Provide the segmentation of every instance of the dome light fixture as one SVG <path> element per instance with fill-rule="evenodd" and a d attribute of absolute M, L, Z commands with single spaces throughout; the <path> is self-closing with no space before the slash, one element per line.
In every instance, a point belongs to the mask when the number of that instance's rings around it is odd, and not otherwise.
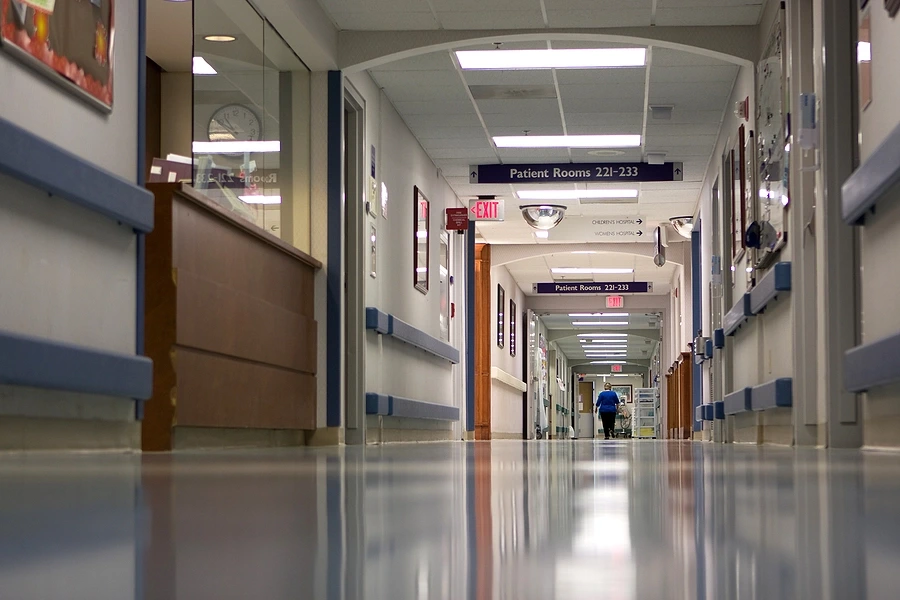
<path fill-rule="evenodd" d="M 677 233 L 686 239 L 690 239 L 693 228 L 693 216 L 679 216 L 669 218 L 670 223 Z"/>
<path fill-rule="evenodd" d="M 557 226 L 563 219 L 565 214 L 566 206 L 550 204 L 527 204 L 519 207 L 527 224 L 534 229 L 540 231 L 547 231 Z"/>

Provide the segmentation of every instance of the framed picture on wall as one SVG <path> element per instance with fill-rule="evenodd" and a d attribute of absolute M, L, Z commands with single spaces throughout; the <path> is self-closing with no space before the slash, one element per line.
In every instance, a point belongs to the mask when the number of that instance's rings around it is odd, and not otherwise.
<path fill-rule="evenodd" d="M 746 245 L 745 236 L 747 224 L 745 220 L 746 216 L 745 163 L 745 130 L 742 124 L 738 132 L 738 137 L 731 151 L 731 165 L 732 173 L 731 177 L 732 201 L 732 256 L 733 264 L 737 264 L 744 257 Z"/>
<path fill-rule="evenodd" d="M 633 399 L 633 386 L 630 384 L 623 385 L 612 385 L 611 390 L 617 393 L 619 397 L 621 402 L 628 403 L 632 403 Z"/>
<path fill-rule="evenodd" d="M 429 287 L 429 271 L 430 249 L 429 238 L 430 204 L 428 200 L 418 187 L 414 187 L 414 212 L 413 227 L 414 231 L 413 244 L 414 287 L 423 294 L 427 294 Z"/>
<path fill-rule="evenodd" d="M 514 300 L 510 299 L 509 306 L 509 350 L 512 357 L 516 357 L 517 329 L 517 307 Z"/>
<path fill-rule="evenodd" d="M 93 0 L 80 2 L 45 0 L 1 0 L 0 5 L 0 47 L 13 56 L 45 77 L 83 99 L 93 106 L 105 112 L 112 111 L 113 95 L 113 65 L 112 44 L 114 29 L 114 0 Z"/>
<path fill-rule="evenodd" d="M 504 288 L 498 284 L 497 289 L 497 313 L 496 317 L 497 331 L 497 346 L 503 349 L 505 340 L 505 305 L 506 301 Z"/>

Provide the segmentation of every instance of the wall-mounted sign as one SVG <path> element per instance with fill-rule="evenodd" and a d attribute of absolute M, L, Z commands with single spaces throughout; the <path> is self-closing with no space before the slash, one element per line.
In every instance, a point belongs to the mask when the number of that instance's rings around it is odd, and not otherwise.
<path fill-rule="evenodd" d="M 533 292 L 539 294 L 605 294 L 614 293 L 618 294 L 643 293 L 653 293 L 653 282 L 553 282 L 551 283 L 539 283 L 533 284 Z"/>
<path fill-rule="evenodd" d="M 661 164 L 635 163 L 597 163 L 505 164 L 472 165 L 469 170 L 470 182 L 474 184 L 545 183 L 596 182 L 662 182 L 683 180 L 683 163 L 668 162 Z"/>
<path fill-rule="evenodd" d="M 464 231 L 468 229 L 469 222 L 468 209 L 464 208 L 446 208 L 446 229 L 449 231 Z"/>
<path fill-rule="evenodd" d="M 622 373 L 623 371 L 622 365 L 618 364 L 613 364 L 615 365 L 611 365 L 611 372 L 616 373 Z"/>
<path fill-rule="evenodd" d="M 500 199 L 480 199 L 472 201 L 469 208 L 469 219 L 473 221 L 504 221 L 504 200 Z"/>
<path fill-rule="evenodd" d="M 3 0 L 0 4 L 0 47 L 40 73 L 79 95 L 105 111 L 111 111 L 113 99 L 113 66 L 112 53 L 114 0 L 103 0 L 99 2 L 79 2 L 47 0 Z"/>
<path fill-rule="evenodd" d="M 641 217 L 567 217 L 556 227 L 550 231 L 550 239 L 554 241 L 589 242 L 653 242 L 651 225 L 646 224 Z"/>
<path fill-rule="evenodd" d="M 620 295 L 613 296 L 606 296 L 606 308 L 616 308 L 616 309 L 624 307 L 624 297 Z"/>

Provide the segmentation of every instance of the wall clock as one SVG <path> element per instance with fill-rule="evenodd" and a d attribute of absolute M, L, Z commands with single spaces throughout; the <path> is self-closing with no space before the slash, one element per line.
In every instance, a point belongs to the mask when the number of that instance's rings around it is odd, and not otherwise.
<path fill-rule="evenodd" d="M 251 109 L 241 104 L 230 104 L 221 107 L 214 112 L 208 124 L 208 141 L 213 142 L 238 141 L 259 141 L 262 136 L 262 125 L 258 115 Z"/>

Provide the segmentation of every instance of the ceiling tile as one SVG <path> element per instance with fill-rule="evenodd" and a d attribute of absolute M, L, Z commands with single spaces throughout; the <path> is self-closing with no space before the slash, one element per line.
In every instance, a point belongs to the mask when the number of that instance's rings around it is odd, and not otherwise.
<path fill-rule="evenodd" d="M 438 18 L 443 28 L 451 30 L 473 30 L 535 28 L 540 28 L 544 26 L 543 17 L 538 5 L 535 10 L 490 10 L 447 12 L 438 12 Z"/>
<path fill-rule="evenodd" d="M 364 11 L 345 13 L 330 13 L 333 19 L 341 30 L 391 31 L 398 30 L 429 30 L 439 28 L 431 11 L 423 12 L 413 12 L 409 11 L 399 12 L 376 11 L 364 10 Z"/>
<path fill-rule="evenodd" d="M 698 83 L 733 82 L 740 68 L 736 65 L 726 65 L 685 66 L 673 67 L 651 67 L 650 80 L 651 86 L 657 83 L 686 82 Z"/>
<path fill-rule="evenodd" d="M 556 74 L 560 85 L 571 85 L 582 84 L 601 85 L 644 84 L 646 76 L 646 68 L 612 68 L 608 69 L 557 69 Z"/>
<path fill-rule="evenodd" d="M 439 52 L 434 52 L 408 58 L 387 63 L 378 67 L 375 71 L 379 72 L 388 71 L 429 71 L 455 69 L 451 58 L 449 52 L 443 51 Z"/>
<path fill-rule="evenodd" d="M 609 86 L 605 86 L 592 84 L 570 85 L 560 85 L 559 90 L 560 96 L 564 101 L 568 99 L 589 98 L 593 99 L 600 97 L 611 100 L 620 99 L 627 99 L 632 102 L 636 102 L 639 106 L 643 106 L 645 87 L 644 82 L 638 83 L 623 83 Z"/>
<path fill-rule="evenodd" d="M 752 5 L 750 6 L 724 7 L 718 6 L 706 6 L 694 8 L 667 8 L 661 7 L 657 9 L 656 22 L 657 26 L 719 26 L 742 25 L 758 25 L 762 10 L 760 5 Z"/>
<path fill-rule="evenodd" d="M 548 70 L 465 70 L 464 74 L 466 81 L 469 85 L 543 85 L 553 84 L 553 79 L 552 72 Z"/>
<path fill-rule="evenodd" d="M 471 101 L 402 101 L 395 98 L 392 103 L 399 113 L 404 116 L 409 115 L 468 115 L 475 117 L 472 107 Z"/>
<path fill-rule="evenodd" d="M 651 13 L 649 8 L 613 8 L 602 10 L 591 9 L 571 10 L 552 10 L 548 7 L 547 11 L 549 26 L 553 28 L 590 28 L 613 27 L 642 27 L 651 25 Z"/>

